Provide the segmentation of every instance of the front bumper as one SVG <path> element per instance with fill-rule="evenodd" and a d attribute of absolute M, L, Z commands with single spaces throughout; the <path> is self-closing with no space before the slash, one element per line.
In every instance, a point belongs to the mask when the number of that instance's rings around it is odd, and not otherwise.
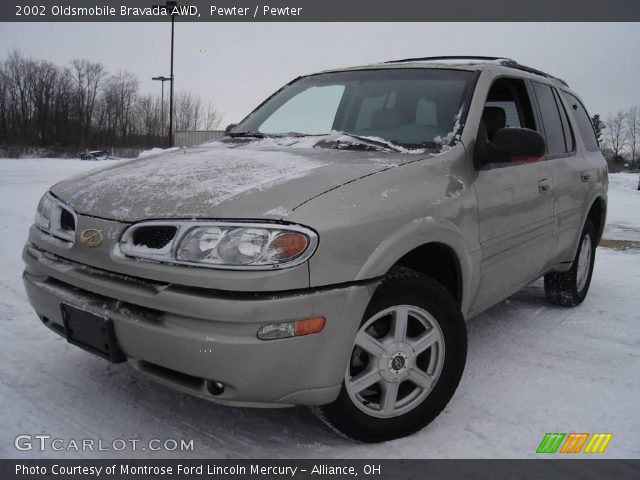
<path fill-rule="evenodd" d="M 321 405 L 333 401 L 338 395 L 356 332 L 368 303 L 377 285 L 376 281 L 329 288 L 263 293 L 240 293 L 183 286 L 141 279 L 98 269 L 70 261 L 28 243 L 23 252 L 26 267 L 23 277 L 29 300 L 45 325 L 60 334 L 64 334 L 60 304 L 64 302 L 92 313 L 112 318 L 120 347 L 133 367 L 161 382 L 183 391 L 220 403 L 253 406 Z M 327 320 L 324 330 L 317 334 L 278 340 L 262 341 L 256 337 L 257 330 L 265 324 L 309 318 L 323 315 Z M 211 382 L 221 382 L 225 387 L 223 392 L 212 393 Z"/>

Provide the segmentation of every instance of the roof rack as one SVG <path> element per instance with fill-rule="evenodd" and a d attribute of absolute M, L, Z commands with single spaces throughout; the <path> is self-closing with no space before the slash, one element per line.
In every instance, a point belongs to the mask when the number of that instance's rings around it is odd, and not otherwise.
<path fill-rule="evenodd" d="M 404 63 L 420 61 L 430 61 L 453 60 L 479 60 L 486 61 L 507 60 L 514 61 L 504 57 L 478 56 L 432 56 L 430 57 L 423 57 L 409 58 L 397 60 L 393 60 L 384 62 L 385 63 Z"/>
<path fill-rule="evenodd" d="M 563 85 L 568 87 L 568 84 L 563 80 L 539 70 L 523 65 L 512 59 L 504 57 L 480 56 L 434 56 L 430 57 L 417 57 L 383 62 L 387 64 L 402 63 L 425 61 L 467 60 L 476 60 L 490 62 L 497 62 L 502 66 L 516 69 L 524 71 L 559 81 Z"/>
<path fill-rule="evenodd" d="M 523 65 L 522 65 L 515 61 L 510 59 L 506 59 L 500 63 L 504 66 L 517 69 L 538 75 L 548 78 L 553 79 L 559 82 L 568 88 L 568 83 L 559 78 L 546 73 L 537 69 Z"/>

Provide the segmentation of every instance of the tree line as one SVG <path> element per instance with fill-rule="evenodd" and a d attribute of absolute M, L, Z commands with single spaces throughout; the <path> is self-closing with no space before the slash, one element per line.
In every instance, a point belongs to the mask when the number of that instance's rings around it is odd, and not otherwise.
<path fill-rule="evenodd" d="M 4 61 L 0 62 L 0 145 L 8 147 L 40 147 L 81 150 L 91 148 L 134 147 L 140 148 L 167 145 L 169 103 L 166 88 L 163 108 L 160 95 L 146 94 L 140 91 L 139 79 L 136 75 L 125 70 L 110 74 L 102 64 L 84 59 L 76 59 L 63 66 L 47 61 L 24 57 L 18 50 L 13 50 Z M 174 130 L 213 130 L 219 127 L 222 116 L 210 102 L 206 103 L 199 97 L 185 91 L 176 91 L 174 95 Z"/>
<path fill-rule="evenodd" d="M 592 120 L 603 153 L 609 164 L 611 171 L 619 171 L 625 169 L 636 171 L 640 169 L 640 105 L 634 105 L 626 111 L 619 111 L 614 114 L 610 114 L 604 122 L 599 115 L 594 115 Z"/>

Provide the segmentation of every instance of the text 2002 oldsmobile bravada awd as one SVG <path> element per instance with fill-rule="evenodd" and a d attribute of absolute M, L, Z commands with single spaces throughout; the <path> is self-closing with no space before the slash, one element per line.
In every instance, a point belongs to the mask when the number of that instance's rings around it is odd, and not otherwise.
<path fill-rule="evenodd" d="M 73 343 L 116 362 L 126 360 L 136 369 L 167 385 L 220 403 L 251 406 L 318 405 L 323 418 L 349 437 L 365 441 L 386 440 L 413 433 L 435 418 L 451 398 L 462 375 L 466 354 L 465 320 L 490 307 L 544 274 L 546 296 L 556 305 L 580 305 L 587 293 L 606 214 L 607 171 L 585 106 L 563 81 L 508 59 L 480 57 L 441 57 L 395 61 L 304 76 L 280 89 L 219 141 L 128 162 L 59 183 L 42 197 L 24 254 L 24 280 L 30 301 L 44 324 Z"/>

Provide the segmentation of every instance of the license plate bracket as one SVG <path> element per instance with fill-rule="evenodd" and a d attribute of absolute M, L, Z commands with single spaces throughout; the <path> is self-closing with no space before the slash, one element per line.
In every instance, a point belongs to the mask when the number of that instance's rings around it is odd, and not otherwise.
<path fill-rule="evenodd" d="M 114 329 L 113 322 L 110 318 L 99 316 L 64 303 L 60 305 L 64 325 L 65 335 L 68 342 L 115 363 L 120 363 L 126 361 L 126 357 L 121 350 L 118 344 Z"/>

